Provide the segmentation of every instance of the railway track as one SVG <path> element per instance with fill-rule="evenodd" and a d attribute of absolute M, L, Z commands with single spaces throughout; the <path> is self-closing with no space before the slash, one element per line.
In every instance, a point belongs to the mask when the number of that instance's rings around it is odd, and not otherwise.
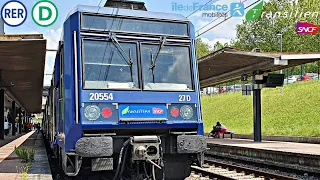
<path fill-rule="evenodd" d="M 191 167 L 194 172 L 192 172 L 190 176 L 185 180 L 205 180 L 218 179 L 233 180 L 238 179 L 245 180 L 243 179 L 250 180 L 263 180 L 267 179 L 296 180 L 295 178 L 290 177 L 271 173 L 243 167 L 211 160 L 205 160 L 205 166 L 202 168 L 197 166 L 193 166 Z"/>

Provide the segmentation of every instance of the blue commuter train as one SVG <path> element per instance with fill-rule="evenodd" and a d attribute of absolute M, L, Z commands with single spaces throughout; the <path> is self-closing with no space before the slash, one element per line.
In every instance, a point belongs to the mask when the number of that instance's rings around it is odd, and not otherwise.
<path fill-rule="evenodd" d="M 125 1 L 122 6 L 117 2 L 107 3 L 105 7 L 77 6 L 68 16 L 63 26 L 63 32 L 56 57 L 53 75 L 46 104 L 43 127 L 45 133 L 66 175 L 71 176 L 77 176 L 82 168 L 88 168 L 92 171 L 103 171 L 111 174 L 114 179 L 119 179 L 127 173 L 133 179 L 148 174 L 155 179 L 183 179 L 190 175 L 190 164 L 203 165 L 203 153 L 206 147 L 201 111 L 194 27 L 190 21 L 181 15 L 146 11 L 143 3 Z"/>

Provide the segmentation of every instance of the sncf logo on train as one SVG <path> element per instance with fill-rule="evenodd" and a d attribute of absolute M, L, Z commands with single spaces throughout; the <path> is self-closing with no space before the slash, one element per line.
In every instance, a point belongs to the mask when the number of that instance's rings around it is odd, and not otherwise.
<path fill-rule="evenodd" d="M 163 114 L 164 112 L 164 110 L 160 108 L 153 108 L 152 110 L 153 114 Z"/>

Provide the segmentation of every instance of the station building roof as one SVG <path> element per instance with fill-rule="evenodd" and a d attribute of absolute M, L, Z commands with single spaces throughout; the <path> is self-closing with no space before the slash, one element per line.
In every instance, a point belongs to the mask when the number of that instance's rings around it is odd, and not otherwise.
<path fill-rule="evenodd" d="M 0 69 L 2 72 L 2 77 L 0 82 L 0 86 L 5 89 L 6 96 L 15 101 L 17 105 L 25 110 L 29 113 L 37 113 L 41 112 L 44 73 L 46 49 L 46 40 L 44 39 L 42 34 L 23 34 L 19 35 L 0 35 Z"/>
<path fill-rule="evenodd" d="M 282 53 L 277 52 L 271 53 L 258 52 L 246 51 L 238 49 L 232 48 L 223 48 L 208 55 L 199 59 L 198 67 L 199 71 L 199 75 L 200 83 L 201 88 L 212 86 L 231 81 L 240 79 L 241 75 L 245 75 L 252 76 L 254 72 L 260 71 L 261 72 L 270 72 L 275 71 L 308 63 L 320 60 L 320 52 L 302 53 L 297 52 L 293 53 L 284 52 Z"/>

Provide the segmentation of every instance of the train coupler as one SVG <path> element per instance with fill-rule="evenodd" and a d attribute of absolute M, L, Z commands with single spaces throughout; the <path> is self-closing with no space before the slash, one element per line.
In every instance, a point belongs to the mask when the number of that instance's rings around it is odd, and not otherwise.
<path fill-rule="evenodd" d="M 152 160 L 159 160 L 160 158 L 160 148 L 161 142 L 160 137 L 156 136 L 133 136 L 131 140 L 132 150 L 132 161 L 145 161 L 155 164 Z"/>

